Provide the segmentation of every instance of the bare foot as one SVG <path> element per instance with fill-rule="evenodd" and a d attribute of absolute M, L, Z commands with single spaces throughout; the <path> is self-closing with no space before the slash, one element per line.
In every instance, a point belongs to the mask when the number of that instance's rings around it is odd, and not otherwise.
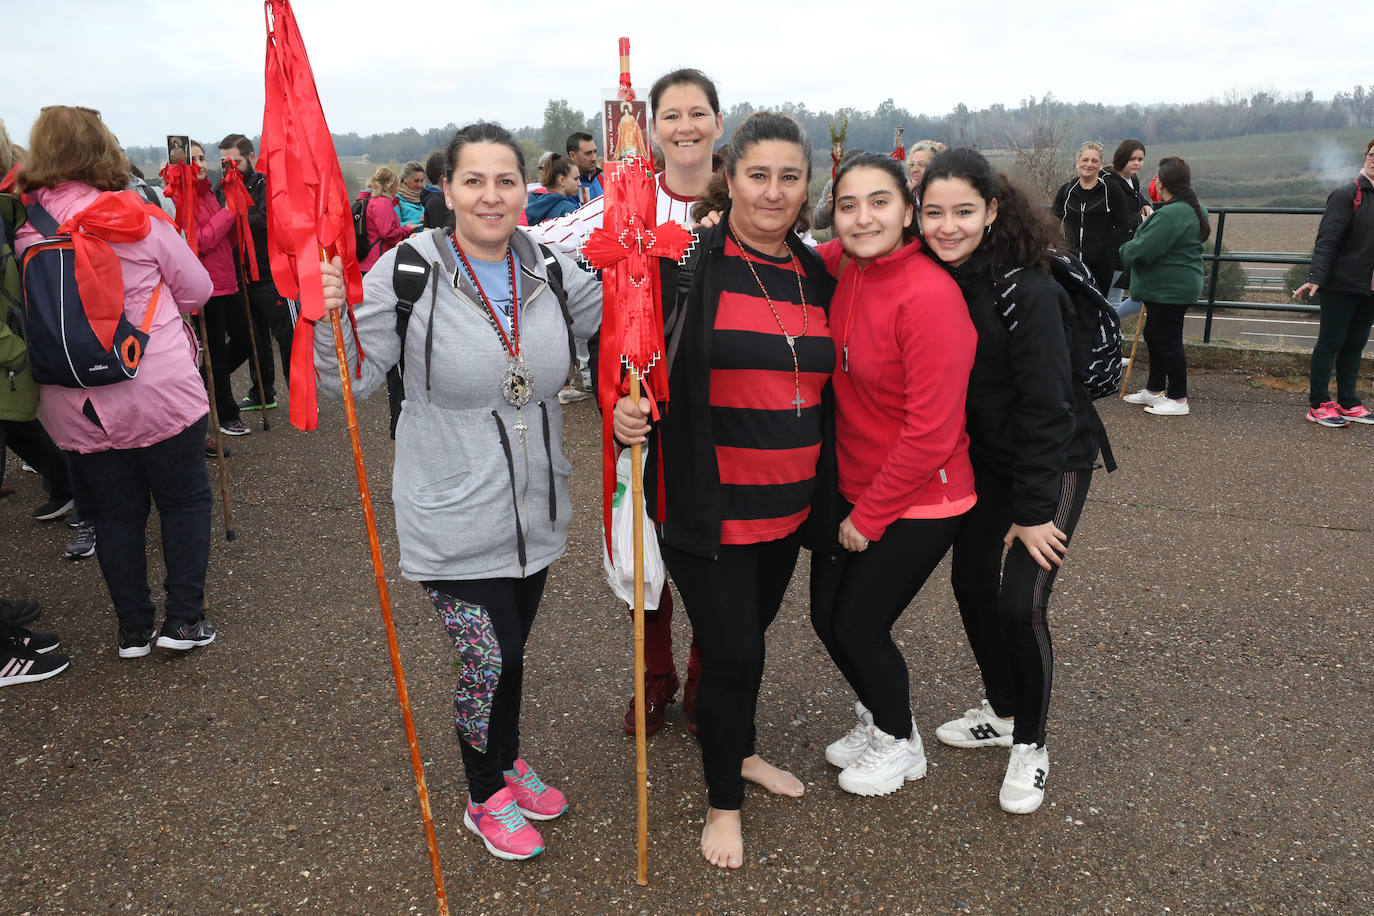
<path fill-rule="evenodd" d="M 743 848 L 741 826 L 741 812 L 737 810 L 727 810 L 708 808 L 706 819 L 701 838 L 701 851 L 706 860 L 717 867 L 734 869 L 743 866 Z"/>
<path fill-rule="evenodd" d="M 744 759 L 742 763 L 741 774 L 744 779 L 757 784 L 775 794 L 796 798 L 804 794 L 804 785 L 799 779 L 789 772 L 778 768 L 766 762 L 759 755 L 753 755 Z"/>

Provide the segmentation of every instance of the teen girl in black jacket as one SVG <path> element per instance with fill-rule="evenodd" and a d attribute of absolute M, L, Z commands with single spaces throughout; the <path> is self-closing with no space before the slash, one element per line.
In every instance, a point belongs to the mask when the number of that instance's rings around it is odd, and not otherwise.
<path fill-rule="evenodd" d="M 967 398 L 967 424 L 978 501 L 953 545 L 952 583 L 967 635 L 981 671 L 987 700 L 935 731 L 942 742 L 959 747 L 1005 746 L 1013 749 L 998 800 L 1008 813 L 1031 813 L 1042 804 L 1048 770 L 1045 734 L 1053 661 L 1046 611 L 1052 584 L 1084 505 L 1097 452 L 1091 401 L 1071 370 L 1068 297 L 1046 268 L 1053 229 L 1041 210 L 975 151 L 959 148 L 939 154 L 927 168 L 921 190 L 921 231 L 928 245 L 951 272 L 963 292 L 979 337 Z M 1015 313 L 1006 321 L 995 283 L 1009 284 Z"/>

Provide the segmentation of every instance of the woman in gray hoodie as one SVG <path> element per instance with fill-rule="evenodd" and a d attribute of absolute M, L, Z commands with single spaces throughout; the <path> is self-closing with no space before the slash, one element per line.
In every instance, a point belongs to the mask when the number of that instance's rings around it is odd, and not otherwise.
<path fill-rule="evenodd" d="M 387 372 L 400 361 L 406 372 L 406 394 L 397 423 L 393 494 L 403 576 L 424 586 L 462 658 L 454 714 L 470 791 L 464 823 L 501 859 L 526 859 L 544 850 L 540 834 L 525 820 L 554 818 L 567 808 L 562 792 L 544 784 L 518 755 L 523 653 L 550 566 L 564 552 L 571 510 L 568 489 L 571 466 L 562 451 L 562 413 L 557 394 L 569 374 L 569 319 L 581 337 L 589 337 L 600 321 L 600 283 L 572 262 L 536 244 L 516 227 L 525 199 L 523 156 L 508 132 L 494 124 L 478 123 L 459 130 L 447 149 L 445 197 L 455 216 L 455 230 L 430 229 L 383 255 L 365 277 L 363 302 L 353 311 L 364 357 L 353 391 L 362 398 L 382 386 Z M 426 292 L 415 305 L 404 340 L 397 334 L 393 272 L 398 254 L 408 246 L 424 258 L 428 273 Z M 321 388 L 336 393 L 339 385 L 330 324 L 319 322 L 314 343 Z M 345 296 L 338 266 L 326 266 L 326 302 L 341 309 Z M 566 311 L 548 279 L 554 259 L 561 271 Z M 351 333 L 343 335 L 351 365 L 357 362 Z"/>

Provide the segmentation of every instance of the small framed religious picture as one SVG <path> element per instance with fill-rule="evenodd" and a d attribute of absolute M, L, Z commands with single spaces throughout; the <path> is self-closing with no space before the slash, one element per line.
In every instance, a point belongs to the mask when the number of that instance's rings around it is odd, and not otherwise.
<path fill-rule="evenodd" d="M 638 155 L 648 159 L 652 159 L 652 152 L 649 147 L 650 135 L 647 104 L 642 98 L 645 94 L 641 89 L 635 89 L 636 100 L 632 102 L 619 100 L 615 89 L 603 92 L 602 115 L 603 148 L 606 161 L 610 161 Z"/>

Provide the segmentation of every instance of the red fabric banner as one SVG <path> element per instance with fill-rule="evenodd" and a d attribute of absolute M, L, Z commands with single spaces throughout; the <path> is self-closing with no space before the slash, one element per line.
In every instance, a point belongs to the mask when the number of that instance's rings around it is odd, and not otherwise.
<path fill-rule="evenodd" d="M 264 123 L 257 169 L 267 177 L 267 212 L 269 251 L 273 279 L 281 295 L 298 300 L 301 314 L 294 333 L 290 379 L 290 421 L 301 430 L 315 429 L 318 424 L 313 340 L 315 323 L 325 316 L 319 264 L 322 256 L 342 259 L 349 306 L 362 301 L 362 281 L 357 259 L 351 213 L 346 189 L 305 48 L 289 0 L 265 0 L 267 32 Z M 351 307 L 348 318 L 357 340 Z"/>
<path fill-rule="evenodd" d="M 183 235 L 192 251 L 198 254 L 198 238 L 195 215 L 196 205 L 196 188 L 197 180 L 195 167 L 188 163 L 167 163 L 159 173 L 164 180 L 164 193 L 175 205 L 176 215 L 174 224 Z"/>
<path fill-rule="evenodd" d="M 254 281 L 259 281 L 260 277 L 248 216 L 253 203 L 252 198 L 237 167 L 225 168 L 222 186 L 226 208 L 235 214 L 236 230 L 236 245 L 239 251 L 241 262 L 245 264 L 249 278 Z"/>

